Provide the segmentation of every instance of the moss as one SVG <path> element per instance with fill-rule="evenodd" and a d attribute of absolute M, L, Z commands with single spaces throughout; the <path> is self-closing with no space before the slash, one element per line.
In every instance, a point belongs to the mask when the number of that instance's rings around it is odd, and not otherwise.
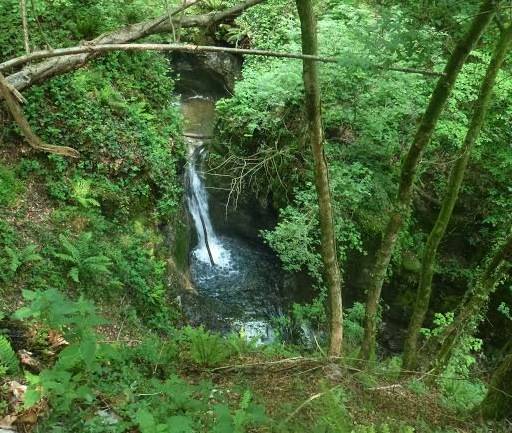
<path fill-rule="evenodd" d="M 190 228 L 186 220 L 187 218 L 186 211 L 183 207 L 173 223 L 173 238 L 172 253 L 178 271 L 185 272 L 188 270 L 190 245 Z"/>

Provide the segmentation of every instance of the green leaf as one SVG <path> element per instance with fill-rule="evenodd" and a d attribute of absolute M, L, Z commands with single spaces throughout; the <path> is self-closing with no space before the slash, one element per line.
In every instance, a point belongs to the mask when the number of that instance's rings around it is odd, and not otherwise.
<path fill-rule="evenodd" d="M 25 409 L 28 409 L 38 403 L 41 398 L 41 392 L 37 390 L 30 387 L 25 393 L 24 396 L 23 400 Z"/>
<path fill-rule="evenodd" d="M 165 433 L 194 433 L 193 425 L 191 419 L 180 415 L 175 416 L 171 416 L 166 423 L 168 428 L 165 430 Z"/>
<path fill-rule="evenodd" d="M 83 338 L 80 344 L 80 351 L 82 358 L 85 362 L 86 366 L 90 368 L 94 362 L 96 355 L 97 343 L 95 338 L 91 335 Z"/>
<path fill-rule="evenodd" d="M 156 424 L 155 420 L 153 416 L 150 412 L 145 409 L 138 409 L 136 416 L 136 421 L 140 428 L 142 433 L 155 433 L 156 429 Z"/>

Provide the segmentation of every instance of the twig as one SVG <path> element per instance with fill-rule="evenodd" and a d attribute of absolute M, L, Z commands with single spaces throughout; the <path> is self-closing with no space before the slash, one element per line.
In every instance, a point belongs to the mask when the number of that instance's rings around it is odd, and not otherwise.
<path fill-rule="evenodd" d="M 322 355 L 323 357 L 327 357 L 326 353 L 324 351 L 319 344 L 315 334 L 313 331 L 313 337 L 316 345 L 318 349 Z"/>
<path fill-rule="evenodd" d="M 315 394 L 311 396 L 297 407 L 293 412 L 288 415 L 284 421 L 284 423 L 286 423 L 290 421 L 295 415 L 307 405 L 316 399 L 317 399 L 328 393 L 341 386 L 340 384 L 339 384 L 335 386 L 326 391 L 319 393 Z"/>
<path fill-rule="evenodd" d="M 177 39 L 176 38 L 176 33 L 175 28 L 172 17 L 172 13 L 168 0 L 165 0 L 166 7 L 168 15 L 169 22 L 172 30 L 173 39 L 173 43 L 174 41 L 176 44 Z"/>
<path fill-rule="evenodd" d="M 404 387 L 400 384 L 395 384 L 391 385 L 381 386 L 368 388 L 364 389 L 367 391 L 377 391 L 394 389 L 398 388 L 402 388 Z"/>

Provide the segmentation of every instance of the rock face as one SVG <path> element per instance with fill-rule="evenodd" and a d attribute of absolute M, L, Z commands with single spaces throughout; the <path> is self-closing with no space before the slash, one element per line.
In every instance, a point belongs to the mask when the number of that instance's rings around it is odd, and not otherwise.
<path fill-rule="evenodd" d="M 218 98 L 223 96 L 227 93 L 233 91 L 236 80 L 240 74 L 242 62 L 241 58 L 229 53 L 200 53 L 196 54 L 184 53 L 174 53 L 171 58 L 174 70 L 179 76 L 177 83 L 177 91 L 185 96 L 193 96 L 197 94 L 208 94 Z"/>

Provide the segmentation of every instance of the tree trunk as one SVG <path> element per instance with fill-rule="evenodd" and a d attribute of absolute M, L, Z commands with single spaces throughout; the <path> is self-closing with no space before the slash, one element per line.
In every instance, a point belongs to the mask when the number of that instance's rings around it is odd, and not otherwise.
<path fill-rule="evenodd" d="M 328 169 L 323 147 L 323 135 L 321 113 L 321 96 L 317 65 L 316 61 L 304 59 L 303 64 L 303 77 L 305 92 L 305 104 L 309 135 L 314 161 L 314 171 L 316 188 L 318 199 L 321 236 L 321 252 L 324 269 L 324 273 L 330 299 L 330 344 L 329 355 L 338 357 L 341 353 L 343 334 L 342 300 L 341 291 L 341 278 L 337 258 L 335 237 Z M 316 31 L 316 22 L 312 6 L 311 0 L 296 0 L 297 7 L 301 24 L 302 44 L 302 54 L 317 55 L 318 47 Z"/>
<path fill-rule="evenodd" d="M 440 372 L 446 367 L 450 360 L 454 348 L 459 342 L 461 336 L 472 332 L 481 320 L 485 308 L 490 296 L 494 291 L 503 274 L 505 262 L 512 259 L 512 230 L 509 235 L 496 251 L 485 267 L 472 289 L 467 292 L 463 300 L 457 310 L 458 312 L 453 321 L 438 338 L 438 343 L 440 347 L 431 366 L 435 371 Z"/>
<path fill-rule="evenodd" d="M 94 52 L 58 57 L 26 68 L 7 77 L 8 82 L 16 89 L 22 90 L 34 84 L 81 67 L 93 58 L 97 57 L 100 53 Z M 112 32 L 102 35 L 91 41 L 87 41 L 83 45 L 114 44 L 120 44 L 134 41 L 152 34 L 170 32 L 172 29 L 168 13 L 158 18 L 127 26 Z M 245 1 L 225 10 L 206 14 L 186 16 L 181 19 L 181 28 L 200 27 L 209 27 L 237 16 L 250 7 L 262 2 L 264 0 L 245 0 Z M 183 10 L 182 6 L 170 14 L 174 16 Z M 178 23 L 173 18 L 173 25 Z"/>
<path fill-rule="evenodd" d="M 24 39 L 24 45 L 26 53 L 27 54 L 31 53 L 30 52 L 29 35 L 28 24 L 27 19 L 26 4 L 25 0 L 20 0 L 20 13 L 22 21 L 22 27 Z"/>
<path fill-rule="evenodd" d="M 504 359 L 493 375 L 487 394 L 478 409 L 483 418 L 487 420 L 499 420 L 512 416 L 512 352 Z"/>
<path fill-rule="evenodd" d="M 373 357 L 375 350 L 377 314 L 382 287 L 399 232 L 410 211 L 410 204 L 417 168 L 425 147 L 430 141 L 436 125 L 456 82 L 456 79 L 466 60 L 495 14 L 496 5 L 494 0 L 484 0 L 465 37 L 460 41 L 451 55 L 444 70 L 445 74 L 439 79 L 430 99 L 428 106 L 408 152 L 402 166 L 398 193 L 385 230 L 381 244 L 377 252 L 369 284 L 365 316 L 364 335 L 361 352 L 361 357 L 366 360 Z"/>
<path fill-rule="evenodd" d="M 512 26 L 509 26 L 502 34 L 496 46 L 491 60 L 480 88 L 479 95 L 474 107 L 471 122 L 462 147 L 461 152 L 450 172 L 447 188 L 438 216 L 433 228 L 428 237 L 423 258 L 416 300 L 410 322 L 404 347 L 403 362 L 403 368 L 409 370 L 415 367 L 419 334 L 427 312 L 430 301 L 436 256 L 439 245 L 445 233 L 454 209 L 464 177 L 468 162 L 472 151 L 479 135 L 488 111 L 497 75 L 503 64 L 512 39 Z"/>

